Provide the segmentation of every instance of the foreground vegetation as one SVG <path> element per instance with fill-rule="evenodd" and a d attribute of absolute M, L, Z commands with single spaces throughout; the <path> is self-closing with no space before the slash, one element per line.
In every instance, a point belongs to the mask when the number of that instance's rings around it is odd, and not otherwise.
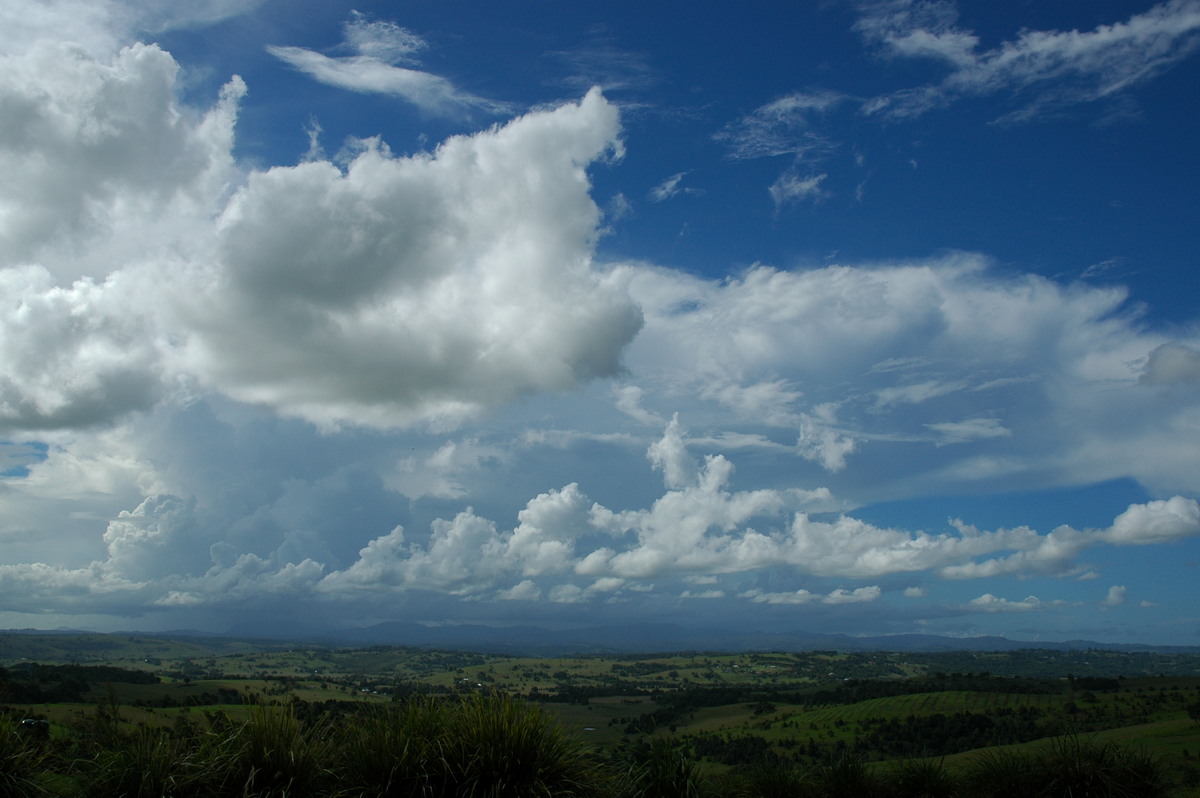
<path fill-rule="evenodd" d="M 1074 736 L 1054 740 L 1044 747 L 1022 751 L 991 751 L 955 766 L 936 759 L 904 759 L 873 768 L 853 754 L 806 767 L 767 757 L 754 765 L 714 773 L 689 756 L 684 747 L 664 736 L 627 742 L 603 756 L 560 727 L 541 707 L 509 697 L 477 694 L 447 700 L 424 697 L 303 721 L 293 705 L 252 707 L 245 722 L 233 723 L 222 713 L 208 712 L 203 723 L 179 722 L 169 729 L 123 723 L 117 707 L 102 705 L 56 741 L 10 733 L 0 740 L 0 795 L 115 796 L 645 796 L 925 796 L 1166 796 L 1173 793 L 1163 767 L 1145 752 Z"/>
<path fill-rule="evenodd" d="M 525 658 L 380 647 L 352 650 L 274 647 L 227 641 L 173 643 L 129 640 L 50 641 L 53 662 L 35 662 L 36 640 L 0 652 L 0 795 L 129 796 L 723 796 L 1184 796 L 1200 796 L 1200 656 L 1185 653 L 1037 652 L 726 654 L 705 653 L 609 658 Z"/>

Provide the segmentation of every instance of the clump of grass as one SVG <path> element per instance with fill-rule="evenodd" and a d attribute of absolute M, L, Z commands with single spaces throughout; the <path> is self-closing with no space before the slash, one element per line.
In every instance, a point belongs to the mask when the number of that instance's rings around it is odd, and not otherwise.
<path fill-rule="evenodd" d="M 26 740 L 8 728 L 0 728 L 0 795 L 13 796 L 18 798 L 46 794 L 41 782 L 41 777 L 49 757 L 45 747 L 38 742 Z"/>
<path fill-rule="evenodd" d="M 738 793 L 739 798 L 817 798 L 819 788 L 811 771 L 805 770 L 776 759 L 761 762 L 750 769 L 745 775 Z"/>
<path fill-rule="evenodd" d="M 705 793 L 705 780 L 698 764 L 693 760 L 678 746 L 667 738 L 655 737 L 647 744 L 628 744 L 622 747 L 617 756 L 618 773 L 615 793 L 622 798 L 658 798 L 668 796 L 672 798 L 701 798 Z"/>
<path fill-rule="evenodd" d="M 252 708 L 248 721 L 234 730 L 227 749 L 232 779 L 241 784 L 243 794 L 256 796 L 317 795 L 326 794 L 330 787 L 333 775 L 329 763 L 333 748 L 329 737 L 319 729 L 305 729 L 290 707 L 258 706 Z"/>
<path fill-rule="evenodd" d="M 599 772 L 582 742 L 567 734 L 540 707 L 507 697 L 475 695 L 461 700 L 450 710 L 441 755 L 448 775 L 456 784 L 458 794 L 474 796 L 561 796 L 568 798 L 594 794 Z"/>
<path fill-rule="evenodd" d="M 1001 749 L 985 751 L 972 763 L 965 776 L 965 782 L 969 790 L 968 794 L 980 798 L 1015 798 L 1019 796 L 1038 796 L 1041 791 L 1040 777 L 1034 757 L 1027 753 Z"/>
<path fill-rule="evenodd" d="M 1163 766 L 1148 754 L 1111 743 L 1104 744 L 1074 736 L 1054 739 L 1047 749 L 1038 752 L 988 751 L 974 763 L 966 776 L 971 795 L 981 798 L 1013 798 L 1020 795 L 1041 798 L 1159 798 L 1171 794 Z"/>
<path fill-rule="evenodd" d="M 847 754 L 821 766 L 816 771 L 815 776 L 822 795 L 826 798 L 870 798 L 883 794 L 883 786 L 881 780 L 874 771 L 869 768 L 859 755 Z"/>
<path fill-rule="evenodd" d="M 598 794 L 603 775 L 582 742 L 568 735 L 539 707 L 506 697 L 476 695 L 449 702 L 417 697 L 401 705 L 372 711 L 361 718 L 346 732 L 340 753 L 343 781 L 347 788 L 378 796 L 561 796 L 568 798 Z"/>
<path fill-rule="evenodd" d="M 1154 758 L 1143 752 L 1109 743 L 1103 744 L 1071 736 L 1053 740 L 1049 750 L 1040 757 L 1040 769 L 1046 781 L 1046 794 L 1050 796 L 1100 796 L 1104 798 L 1157 798 L 1168 795 L 1169 789 L 1163 768 Z"/>
<path fill-rule="evenodd" d="M 418 698 L 403 704 L 373 708 L 355 719 L 343 733 L 339 757 L 341 781 L 367 794 L 379 797 L 433 795 L 434 769 L 431 764 L 441 761 L 441 738 L 445 725 L 445 711 L 442 705 L 428 698 Z"/>
<path fill-rule="evenodd" d="M 897 798 L 954 798 L 963 794 L 963 788 L 955 773 L 950 770 L 941 759 L 909 759 L 900 761 L 890 766 L 885 773 L 888 794 Z"/>

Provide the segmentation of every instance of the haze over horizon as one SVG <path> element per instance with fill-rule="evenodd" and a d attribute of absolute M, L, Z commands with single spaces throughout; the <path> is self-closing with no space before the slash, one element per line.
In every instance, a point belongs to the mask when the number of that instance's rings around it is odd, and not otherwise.
<path fill-rule="evenodd" d="M 884 0 L 684 7 L 666 3 L 551 4 L 529 0 L 461 10 L 433 0 L 346 3 L 341 0 L 7 0 L 0 12 L 0 628 L 225 631 L 239 622 L 333 628 L 396 622 L 584 627 L 652 621 L 695 627 L 1200 645 L 1200 180 L 1200 1 L 1017 3 Z"/>

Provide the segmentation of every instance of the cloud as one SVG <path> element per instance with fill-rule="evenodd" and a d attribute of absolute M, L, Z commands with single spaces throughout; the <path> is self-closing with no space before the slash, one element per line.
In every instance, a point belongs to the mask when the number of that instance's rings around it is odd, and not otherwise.
<path fill-rule="evenodd" d="M 237 105 L 247 89 L 238 77 L 228 82 L 215 106 L 201 115 L 180 106 L 174 97 L 178 66 L 171 56 L 154 45 L 133 45 L 103 59 L 88 56 L 70 45 L 39 41 L 25 55 L 0 58 L 0 113 L 11 122 L 0 128 L 0 167 L 6 178 L 0 185 L 0 266 L 41 264 L 57 278 L 68 283 L 85 275 L 98 280 L 131 260 L 167 256 L 166 250 L 211 218 L 235 174 L 231 152 Z"/>
<path fill-rule="evenodd" d="M 1126 603 L 1128 591 L 1126 587 L 1122 585 L 1114 585 L 1109 588 L 1105 598 L 1101 603 L 1105 606 L 1119 606 Z"/>
<path fill-rule="evenodd" d="M 416 64 L 416 54 L 428 46 L 421 37 L 391 22 L 372 22 L 359 12 L 355 12 L 344 28 L 344 46 L 358 54 L 353 56 L 331 57 L 308 49 L 291 46 L 267 46 L 268 53 L 322 83 L 355 92 L 385 94 L 403 98 L 427 112 L 442 115 L 462 115 L 472 110 L 479 110 L 492 114 L 505 113 L 512 109 L 507 104 L 486 99 L 462 90 L 445 78 L 425 71 L 396 65 L 400 63 Z"/>
<path fill-rule="evenodd" d="M 1131 506 L 1117 517 L 1110 528 L 1103 533 L 1104 540 L 1116 544 L 1146 544 L 1171 542 L 1195 535 L 1200 529 L 1200 505 L 1194 500 L 1178 496 L 1165 500 L 1160 500 Z"/>
<path fill-rule="evenodd" d="M 528 115 L 498 129 L 447 141 L 434 154 L 399 159 L 377 143 L 370 144 L 342 171 L 323 161 L 253 173 L 218 221 L 219 262 L 211 275 L 200 275 L 176 313 L 196 330 L 180 352 L 184 369 L 237 399 L 269 405 L 320 424 L 352 423 L 386 427 L 432 421 L 452 425 L 498 403 L 535 391 L 561 390 L 617 370 L 620 353 L 641 326 L 640 312 L 612 279 L 591 267 L 591 252 L 601 214 L 587 194 L 586 165 L 617 147 L 617 111 L 594 91 L 580 103 Z"/>
<path fill-rule="evenodd" d="M 1200 383 L 1200 351 L 1178 342 L 1168 342 L 1157 347 L 1150 352 L 1141 380 L 1147 385 L 1184 385 Z"/>
<path fill-rule="evenodd" d="M 829 119 L 840 114 L 848 126 L 876 116 L 890 123 L 917 117 L 970 98 L 989 97 L 1009 108 L 995 121 L 1006 124 L 1023 123 L 1070 106 L 1108 101 L 1115 106 L 1128 101 L 1129 90 L 1154 78 L 1193 55 L 1200 46 L 1200 0 L 1169 0 L 1125 21 L 1099 26 L 1090 32 L 1022 30 L 1015 38 L 985 50 L 978 35 L 959 26 L 957 8 L 948 0 L 869 0 L 858 4 L 859 17 L 853 28 L 878 55 L 889 60 L 921 59 L 942 67 L 947 73 L 940 80 L 893 90 L 868 98 L 829 89 L 813 89 L 786 94 L 725 125 L 713 138 L 729 147 L 729 156 L 735 160 L 790 155 L 794 162 L 768 189 L 777 209 L 791 201 L 820 198 L 830 192 L 820 184 L 828 175 L 814 170 L 847 144 L 830 134 Z M 854 194 L 860 198 L 866 181 L 859 180 Z"/>
<path fill-rule="evenodd" d="M 223 606 L 237 602 L 378 607 L 398 596 L 438 595 L 460 601 L 532 601 L 540 597 L 559 604 L 645 600 L 688 584 L 688 597 L 737 597 L 760 604 L 830 606 L 873 602 L 883 598 L 883 588 L 868 581 L 903 573 L 945 579 L 1072 574 L 1079 555 L 1096 546 L 1178 541 L 1200 535 L 1200 508 L 1194 500 L 1181 498 L 1132 505 L 1106 528 L 1079 530 L 1064 526 L 1044 534 L 1027 527 L 986 531 L 958 521 L 943 533 L 881 527 L 845 514 L 826 520 L 818 516 L 837 504 L 829 492 L 786 489 L 732 490 L 733 464 L 723 456 L 692 457 L 686 433 L 676 419 L 645 456 L 664 471 L 665 492 L 643 509 L 615 510 L 588 497 L 577 482 L 541 493 L 524 504 L 511 528 L 469 509 L 432 521 L 426 533 L 397 526 L 343 554 L 312 524 L 325 515 L 319 506 L 305 507 L 289 494 L 241 519 L 209 501 L 158 493 L 108 521 L 101 557 L 74 567 L 35 562 L 4 567 L 3 600 L 15 609 L 112 612 L 128 614 Z M 362 482 L 359 474 L 295 486 L 311 505 L 327 490 L 330 507 L 353 500 L 346 493 Z M 747 589 L 742 580 L 785 573 L 800 581 L 861 580 L 866 583 L 829 588 Z M 988 612 L 1022 611 L 1059 605 L 1033 601 L 1009 602 L 988 593 L 967 607 Z M 31 477 L 54 457 L 29 467 Z"/>
<path fill-rule="evenodd" d="M 679 172 L 665 179 L 663 182 L 651 189 L 649 196 L 653 202 L 662 202 L 675 196 L 681 193 L 689 193 L 693 191 L 692 189 L 681 189 L 680 184 L 688 172 Z"/>
<path fill-rule="evenodd" d="M 795 93 L 783 96 L 760 107 L 748 115 L 728 125 L 716 134 L 715 139 L 729 146 L 731 158 L 742 159 L 791 155 L 798 161 L 823 156 L 835 148 L 835 143 L 818 131 L 818 124 L 822 116 L 848 100 L 846 96 L 830 91 L 811 93 Z"/>
<path fill-rule="evenodd" d="M 807 200 L 819 200 L 825 195 L 821 188 L 821 184 L 827 176 L 826 174 L 810 175 L 803 178 L 791 173 L 784 173 L 769 187 L 768 191 L 774 204 L 778 208 L 789 203 Z"/>
<path fill-rule="evenodd" d="M 1049 605 L 1036 597 L 1031 595 L 1020 601 L 1014 601 L 996 596 L 990 593 L 986 593 L 970 601 L 966 607 L 971 610 L 989 613 L 1018 613 L 1031 612 L 1046 609 Z"/>
<path fill-rule="evenodd" d="M 154 33 L 209 25 L 247 13 L 262 5 L 263 0 L 197 0 L 187 3 L 178 3 L 171 0 L 140 0 L 135 3 L 124 0 L 11 0 L 0 6 L 0 53 L 25 52 L 32 44 L 51 39 L 68 43 L 93 55 L 106 55 L 143 33 Z"/>
<path fill-rule="evenodd" d="M 344 24 L 344 36 L 346 46 L 361 55 L 387 63 L 416 62 L 416 54 L 429 47 L 427 42 L 416 34 L 390 21 L 371 21 L 362 12 L 352 11 L 350 20 Z"/>
<path fill-rule="evenodd" d="M 607 92 L 646 91 L 659 82 L 659 76 L 645 54 L 619 49 L 610 42 L 600 38 L 572 50 L 551 52 L 547 55 L 564 62 L 570 72 L 557 82 L 577 92 L 584 92 L 595 86 L 599 86 Z"/>
<path fill-rule="evenodd" d="M 366 142 L 344 171 L 322 159 L 240 175 L 231 156 L 237 104 L 247 87 L 233 78 L 212 108 L 201 113 L 179 106 L 174 88 L 178 67 L 168 54 L 153 46 L 125 47 L 109 64 L 49 43 L 0 62 L 12 79 L 0 81 L 0 102 L 19 123 L 0 130 L 0 162 L 9 177 L 0 188 L 0 294 L 14 311 L 0 319 L 0 348 L 10 365 L 0 386 L 0 424 L 17 429 L 67 428 L 107 423 L 150 406 L 179 385 L 196 384 L 329 426 L 345 422 L 388 427 L 425 423 L 454 424 L 499 403 L 536 391 L 561 390 L 617 371 L 621 351 L 641 326 L 640 312 L 611 277 L 591 265 L 601 215 L 588 193 L 587 166 L 620 149 L 618 113 L 598 92 L 554 110 L 532 113 L 495 130 L 451 139 L 431 154 L 398 159 L 379 141 Z"/>
<path fill-rule="evenodd" d="M 953 3 L 942 0 L 916 3 L 905 0 L 885 0 L 881 2 L 865 3 L 862 7 L 862 15 L 854 27 L 867 41 L 880 46 L 884 54 L 891 57 L 924 57 L 961 67 L 970 65 L 976 58 L 975 51 L 979 43 L 978 37 L 971 33 L 957 28 L 958 13 Z"/>
<path fill-rule="evenodd" d="M 975 440 L 994 438 L 1011 437 L 1012 431 L 1005 428 L 996 418 L 977 418 L 956 422 L 946 422 L 930 423 L 925 426 L 942 436 L 942 440 L 938 441 L 936 445 L 944 445 L 969 442 Z"/>
<path fill-rule="evenodd" d="M 934 58 L 951 69 L 941 82 L 880 96 L 867 103 L 864 110 L 896 118 L 913 117 L 965 97 L 1009 94 L 1018 106 L 1000 120 L 1019 123 L 1056 108 L 1114 98 L 1132 87 L 1152 79 L 1194 53 L 1200 44 L 1200 4 L 1192 0 L 1169 0 L 1121 22 L 1099 26 L 1090 32 L 1022 30 L 1018 37 L 989 50 L 980 50 L 978 36 L 958 28 L 952 4 L 945 2 L 922 3 L 889 1 L 865 5 L 856 29 L 887 56 Z"/>
<path fill-rule="evenodd" d="M 658 397 L 693 395 L 703 400 L 690 406 L 669 399 L 689 419 L 722 407 L 725 429 L 790 435 L 796 454 L 837 475 L 857 473 L 852 464 L 878 463 L 873 482 L 855 481 L 855 491 L 878 489 L 901 473 L 876 458 L 900 457 L 921 473 L 921 490 L 934 492 L 1011 479 L 1031 468 L 1047 468 L 1062 485 L 1132 476 L 1160 494 L 1189 490 L 1185 473 L 1196 474 L 1194 462 L 1177 443 L 1190 427 L 1196 402 L 1183 394 L 1166 403 L 1144 376 L 1148 355 L 1166 342 L 1161 334 L 1142 325 L 1121 288 L 1059 283 L 1030 275 L 1015 276 L 998 273 L 986 259 L 966 252 L 934 259 L 786 271 L 759 264 L 721 282 L 634 264 L 617 270 L 643 311 L 646 324 L 624 357 L 634 381 L 645 386 L 640 407 L 654 412 Z"/>

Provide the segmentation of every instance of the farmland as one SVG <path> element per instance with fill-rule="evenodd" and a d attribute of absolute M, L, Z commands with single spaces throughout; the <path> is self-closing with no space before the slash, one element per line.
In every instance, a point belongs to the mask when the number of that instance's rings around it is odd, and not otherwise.
<path fill-rule="evenodd" d="M 1179 795 L 1196 794 L 1200 783 L 1200 655 L 1185 653 L 1020 650 L 1003 652 L 900 653 L 723 653 L 705 652 L 613 657 L 522 657 L 380 646 L 350 649 L 217 639 L 87 635 L 27 635 L 0 633 L 0 703 L 8 719 L 46 718 L 53 738 L 66 738 L 104 711 L 126 726 L 177 730 L 243 722 L 260 706 L 279 706 L 310 723 L 417 696 L 503 695 L 541 707 L 567 731 L 603 755 L 656 740 L 668 740 L 711 774 L 732 773 L 765 761 L 810 767 L 852 756 L 869 764 L 931 757 L 967 763 L 984 751 L 1037 746 L 1068 736 L 1121 743 L 1158 757 Z"/>

